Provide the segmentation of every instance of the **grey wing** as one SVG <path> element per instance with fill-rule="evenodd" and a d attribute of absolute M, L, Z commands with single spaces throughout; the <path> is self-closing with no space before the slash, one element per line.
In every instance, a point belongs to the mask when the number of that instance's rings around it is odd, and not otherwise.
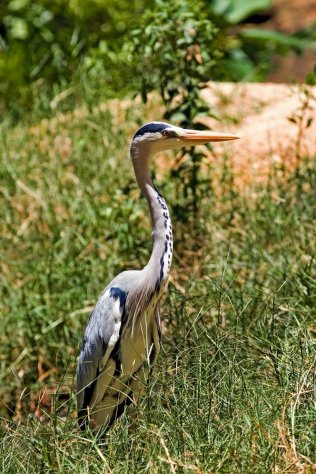
<path fill-rule="evenodd" d="M 99 299 L 89 319 L 85 331 L 81 351 L 79 358 L 77 374 L 77 400 L 79 424 L 84 428 L 88 408 L 96 397 L 95 391 L 98 384 L 96 384 L 99 374 L 102 370 L 119 340 L 125 317 L 125 308 L 127 296 L 126 292 L 120 288 L 116 287 L 108 287 L 104 292 Z"/>

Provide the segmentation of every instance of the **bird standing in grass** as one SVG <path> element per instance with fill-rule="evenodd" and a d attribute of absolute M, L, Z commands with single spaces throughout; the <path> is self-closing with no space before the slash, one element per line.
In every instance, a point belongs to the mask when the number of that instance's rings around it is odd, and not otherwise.
<path fill-rule="evenodd" d="M 166 202 L 152 182 L 149 170 L 150 159 L 157 153 L 164 150 L 239 138 L 234 135 L 207 131 L 187 130 L 164 123 L 152 122 L 141 127 L 133 137 L 130 150 L 131 157 L 138 184 L 147 201 L 151 216 L 153 228 L 153 247 L 149 262 L 142 270 L 131 270 L 123 272 L 113 279 L 101 295 L 87 323 L 78 364 L 77 379 L 77 397 L 79 426 L 84 430 L 88 425 L 92 429 L 106 431 L 123 412 L 126 406 L 134 404 L 141 393 L 159 353 L 161 333 L 160 325 L 159 302 L 166 288 L 172 259 L 173 246 L 171 221 Z"/>

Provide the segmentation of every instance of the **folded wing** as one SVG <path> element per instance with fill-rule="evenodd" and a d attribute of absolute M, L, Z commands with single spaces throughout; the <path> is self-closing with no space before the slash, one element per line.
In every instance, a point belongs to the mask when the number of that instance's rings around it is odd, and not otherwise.
<path fill-rule="evenodd" d="M 95 409 L 99 406 L 111 382 L 116 370 L 116 355 L 119 351 L 120 339 L 126 318 L 126 307 L 127 293 L 119 287 L 111 287 L 106 289 L 99 299 L 88 321 L 85 331 L 78 365 L 77 378 L 77 393 L 78 419 L 80 427 L 84 429 L 88 423 L 92 420 L 91 424 L 93 428 L 93 420 L 101 418 L 100 424 L 105 424 L 109 423 L 114 410 L 117 406 L 117 400 L 113 399 L 105 410 L 103 407 L 103 413 L 95 413 Z"/>

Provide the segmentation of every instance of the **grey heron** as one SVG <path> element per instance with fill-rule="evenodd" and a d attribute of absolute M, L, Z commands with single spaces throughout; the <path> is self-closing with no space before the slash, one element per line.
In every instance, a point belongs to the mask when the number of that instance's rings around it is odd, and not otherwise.
<path fill-rule="evenodd" d="M 111 281 L 99 298 L 86 326 L 79 358 L 77 374 L 77 398 L 79 426 L 83 429 L 89 426 L 94 430 L 107 431 L 128 405 L 135 403 L 141 393 L 159 353 L 161 333 L 159 307 L 159 302 L 166 288 L 171 264 L 173 247 L 171 219 L 165 200 L 154 185 L 150 176 L 149 167 L 152 156 L 164 150 L 239 138 L 231 134 L 184 129 L 160 122 L 153 122 L 144 125 L 136 132 L 131 142 L 130 153 L 137 182 L 141 191 L 146 198 L 151 216 L 153 245 L 150 258 L 146 266 L 141 270 L 131 270 L 122 272 Z"/>

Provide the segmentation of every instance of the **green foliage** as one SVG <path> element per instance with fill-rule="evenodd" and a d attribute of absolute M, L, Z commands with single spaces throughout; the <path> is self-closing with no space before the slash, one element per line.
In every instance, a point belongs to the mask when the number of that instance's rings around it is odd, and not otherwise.
<path fill-rule="evenodd" d="M 214 68 L 221 55 L 221 48 L 218 39 L 218 29 L 201 13 L 203 6 L 202 2 L 191 2 L 177 0 L 171 3 L 164 0 L 157 0 L 155 9 L 147 12 L 143 17 L 141 27 L 133 32 L 133 46 L 132 53 L 140 83 L 143 97 L 146 101 L 147 94 L 153 90 L 158 90 L 164 102 L 168 108 L 183 89 L 182 95 L 187 95 L 202 82 L 214 77 Z M 184 113 L 180 119 L 188 118 L 189 122 L 193 119 Z M 176 110 L 178 116 L 180 110 Z"/>
<path fill-rule="evenodd" d="M 118 10 L 115 0 L 91 0 L 87 2 L 80 0 L 70 2 L 63 0 L 52 2 L 45 0 L 9 0 L 0 4 L 0 95 L 3 102 L 0 106 L 0 110 L 8 103 L 13 104 L 18 98 L 26 105 L 33 101 L 38 89 L 47 85 L 46 95 L 53 84 L 57 84 L 60 89 L 51 93 L 51 99 L 66 88 L 73 80 L 81 76 L 78 72 L 84 62 L 82 73 L 85 80 L 89 79 L 90 87 L 100 85 L 93 81 L 94 77 L 101 72 L 104 83 L 103 95 L 106 96 L 106 88 L 113 78 L 107 74 L 107 59 L 111 55 L 104 55 L 104 44 L 112 53 L 119 51 L 125 36 L 129 29 L 137 23 L 137 18 L 144 8 L 144 1 L 140 0 L 129 1 L 123 0 Z M 97 50 L 103 57 L 102 69 L 95 64 L 90 64 Z M 93 71 L 89 75 L 91 67 Z"/>
<path fill-rule="evenodd" d="M 180 77 L 186 90 L 186 73 L 190 69 L 190 76 L 204 80 L 212 78 L 223 80 L 262 80 L 271 63 L 271 54 L 275 52 L 286 53 L 290 48 L 299 51 L 306 48 L 315 48 L 314 29 L 291 36 L 260 29 L 248 29 L 241 24 L 253 13 L 267 11 L 271 1 L 263 0 L 237 2 L 232 0 L 219 1 L 200 0 L 196 2 L 173 2 L 168 6 L 165 1 L 145 0 L 121 1 L 118 9 L 116 0 L 59 0 L 52 2 L 48 0 L 9 0 L 0 4 L 0 113 L 9 108 L 12 114 L 19 118 L 25 109 L 35 111 L 35 115 L 41 110 L 43 116 L 56 110 L 70 110 L 80 100 L 93 105 L 105 98 L 140 92 L 140 83 L 144 84 L 143 93 L 154 84 L 164 84 L 159 68 L 161 65 L 170 87 L 163 87 L 163 94 L 173 94 L 171 81 Z M 165 57 L 156 55 L 154 64 L 149 57 L 148 49 L 155 50 L 155 38 L 158 46 L 162 40 L 165 50 Z M 144 53 L 145 68 L 141 68 L 138 62 L 142 48 Z M 196 50 L 196 44 L 200 44 L 203 52 Z M 185 70 L 177 69 L 179 60 Z M 177 63 L 171 61 L 170 57 L 177 58 Z M 170 25 L 168 33 L 164 25 Z M 193 61 L 184 61 L 191 56 Z M 191 33 L 196 29 L 196 37 Z M 171 42 L 167 48 L 167 39 Z M 130 34 L 137 29 L 137 34 Z"/>
<path fill-rule="evenodd" d="M 312 86 L 316 85 L 316 64 L 314 70 L 307 74 L 306 79 L 306 84 L 301 84 L 297 86 L 300 102 L 299 107 L 291 115 L 288 120 L 296 125 L 297 129 L 296 144 L 296 156 L 299 160 L 302 156 L 302 142 L 305 130 L 309 128 L 312 124 L 314 120 L 314 116 L 316 101 L 316 95 L 314 94 Z"/>
<path fill-rule="evenodd" d="M 227 22 L 233 24 L 237 24 L 243 21 L 253 14 L 264 11 L 267 11 L 271 6 L 271 0 L 245 0 L 241 1 L 237 0 L 211 0 L 210 3 L 213 11 L 216 16 L 223 18 Z"/>
<path fill-rule="evenodd" d="M 44 76 L 51 82 L 70 80 L 72 70 L 72 63 L 79 54 L 84 44 L 79 37 L 79 30 L 75 28 L 75 19 L 67 4 L 62 5 L 58 2 L 50 6 L 41 1 L 17 0 L 11 0 L 1 7 L 3 22 L 3 49 L 0 59 L 0 70 L 1 94 L 10 96 L 14 93 L 22 93 L 27 84 Z M 64 26 L 58 28 L 57 22 Z"/>
<path fill-rule="evenodd" d="M 298 36 L 282 34 L 282 33 L 274 31 L 261 29 L 257 28 L 247 28 L 240 33 L 243 40 L 254 46 L 260 47 L 264 46 L 269 47 L 267 46 L 271 45 L 275 52 L 285 53 L 291 49 L 300 52 L 304 51 L 307 47 L 313 51 L 316 51 L 316 41 L 311 40 L 307 38 L 302 38 Z"/>
<path fill-rule="evenodd" d="M 171 3 L 166 0 L 156 0 L 156 10 L 146 12 L 142 20 L 141 28 L 133 32 L 132 56 L 135 64 L 143 99 L 146 103 L 148 93 L 154 90 L 158 90 L 166 107 L 164 117 L 168 120 L 178 123 L 182 127 L 189 127 L 202 116 L 210 113 L 198 94 L 205 81 L 216 77 L 216 67 L 223 54 L 223 39 L 220 35 L 218 29 L 203 13 L 203 3 L 199 1 L 194 3 L 188 1 L 178 0 Z M 178 159 L 183 163 L 176 173 L 172 173 L 172 178 L 182 184 L 183 193 L 186 197 L 185 206 L 196 211 L 199 168 L 203 155 L 193 148 L 189 155 L 184 152 L 179 154 Z M 181 208 L 177 205 L 177 218 L 184 216 Z"/>
<path fill-rule="evenodd" d="M 186 225 L 174 218 L 175 255 L 167 298 L 162 306 L 163 326 L 163 344 L 157 367 L 136 410 L 139 416 L 134 433 L 128 431 L 129 416 L 125 414 L 104 439 L 97 441 L 92 435 L 79 433 L 75 418 L 75 374 L 76 358 L 86 320 L 98 294 L 116 273 L 126 268 L 138 268 L 146 263 L 151 249 L 150 224 L 144 199 L 140 199 L 127 155 L 129 137 L 136 122 L 145 120 L 132 110 L 119 109 L 120 122 L 109 112 L 100 108 L 93 111 L 82 110 L 38 123 L 35 127 L 1 128 L 0 211 L 1 215 L 0 334 L 0 471 L 8 473 L 58 472 L 62 473 L 147 472 L 219 472 L 240 473 L 285 472 L 290 465 L 297 471 L 313 472 L 316 452 L 315 421 L 315 366 L 316 356 L 315 323 L 316 268 L 315 263 L 315 199 L 316 175 L 315 160 L 304 160 L 294 174 L 286 177 L 279 168 L 265 184 L 245 190 L 238 187 L 227 164 L 216 162 L 209 171 L 213 178 L 210 189 L 199 198 L 199 218 Z M 173 179 L 159 184 L 170 204 L 183 201 Z"/>
<path fill-rule="evenodd" d="M 309 86 L 315 86 L 316 84 L 316 63 L 312 71 L 306 75 L 306 85 Z"/>
<path fill-rule="evenodd" d="M 290 51 L 294 51 L 299 54 L 308 49 L 314 51 L 316 50 L 316 44 L 313 32 L 313 27 L 305 31 L 299 31 L 294 34 L 288 34 L 265 28 L 242 25 L 247 22 L 248 17 L 254 14 L 263 14 L 271 12 L 273 17 L 272 0 L 247 0 L 242 2 L 233 0 L 211 0 L 211 11 L 210 15 L 215 23 L 220 25 L 224 29 L 227 40 L 227 46 L 222 73 L 231 80 L 239 81 L 245 79 L 249 81 L 263 81 L 271 66 L 271 59 L 273 55 L 278 54 L 285 55 Z M 232 35 L 230 26 L 234 24 L 237 28 Z"/>

